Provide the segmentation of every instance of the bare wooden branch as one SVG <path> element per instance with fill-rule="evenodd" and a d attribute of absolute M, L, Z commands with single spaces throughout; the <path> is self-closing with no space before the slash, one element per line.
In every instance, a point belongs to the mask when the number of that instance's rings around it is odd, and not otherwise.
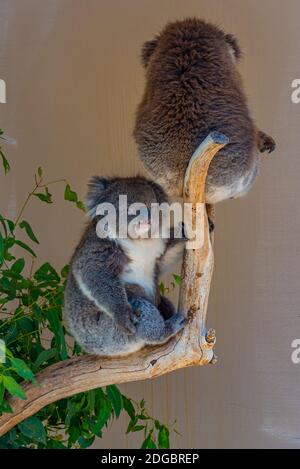
<path fill-rule="evenodd" d="M 182 272 L 183 278 L 181 287 L 179 309 L 187 314 L 189 321 L 183 332 L 162 346 L 156 347 L 146 347 L 139 352 L 126 357 L 114 358 L 97 357 L 88 355 L 69 359 L 48 367 L 37 375 L 38 384 L 22 384 L 27 398 L 23 400 L 13 397 L 8 400 L 13 410 L 13 414 L 4 414 L 0 419 L 0 437 L 20 422 L 37 412 L 48 404 L 75 394 L 107 385 L 147 379 L 159 376 L 177 369 L 195 365 L 204 365 L 215 362 L 213 350 L 215 339 L 215 334 L 213 330 L 205 331 L 205 319 L 213 267 L 213 250 L 209 232 L 207 215 L 205 210 L 204 219 L 203 245 L 198 249 L 189 249 L 185 251 Z M 206 177 L 209 165 L 214 156 L 227 142 L 227 137 L 213 131 L 199 147 L 191 159 L 186 174 L 184 188 L 184 202 L 191 202 L 194 209 L 197 203 L 203 204 L 205 200 L 204 194 Z M 195 213 L 193 209 L 192 224 L 195 229 Z"/>

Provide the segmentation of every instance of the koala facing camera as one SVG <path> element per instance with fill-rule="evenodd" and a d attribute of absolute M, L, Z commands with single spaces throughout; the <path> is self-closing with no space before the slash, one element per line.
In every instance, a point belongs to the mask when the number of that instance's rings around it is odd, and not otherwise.
<path fill-rule="evenodd" d="M 158 280 L 162 270 L 166 271 L 166 263 L 172 263 L 184 246 L 184 239 L 172 239 L 161 236 L 154 238 L 144 236 L 151 229 L 151 223 L 143 211 L 135 225 L 133 218 L 129 216 L 133 231 L 132 237 L 122 238 L 118 237 L 119 226 L 110 228 L 106 234 L 106 238 L 99 237 L 97 233 L 97 224 L 102 219 L 97 213 L 97 206 L 109 203 L 114 206 L 119 221 L 119 196 L 126 194 L 128 207 L 136 203 L 143 203 L 149 210 L 152 203 L 168 202 L 168 198 L 160 186 L 141 177 L 107 179 L 95 177 L 90 182 L 87 200 L 87 206 L 91 218 L 79 244 L 71 260 L 70 270 L 66 285 L 64 314 L 70 331 L 81 347 L 86 351 L 93 354 L 108 356 L 126 355 L 134 352 L 146 345 L 154 345 L 166 342 L 171 337 L 175 335 L 184 327 L 186 320 L 182 314 L 176 313 L 173 304 L 159 293 Z"/>

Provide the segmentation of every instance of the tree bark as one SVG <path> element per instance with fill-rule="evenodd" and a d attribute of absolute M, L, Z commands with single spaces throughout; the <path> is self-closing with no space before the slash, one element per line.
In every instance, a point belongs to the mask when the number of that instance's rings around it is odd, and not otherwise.
<path fill-rule="evenodd" d="M 179 303 L 179 310 L 186 314 L 189 321 L 183 331 L 165 344 L 158 347 L 146 347 L 140 351 L 127 357 L 109 358 L 86 355 L 69 359 L 48 367 L 37 375 L 37 384 L 27 383 L 22 385 L 26 396 L 26 401 L 13 397 L 9 398 L 9 402 L 13 410 L 13 414 L 6 413 L 0 419 L 0 437 L 16 425 L 49 404 L 75 394 L 103 386 L 147 379 L 159 376 L 177 369 L 195 365 L 205 365 L 216 361 L 213 350 L 215 342 L 215 334 L 213 330 L 207 331 L 205 327 L 206 313 L 213 267 L 213 251 L 206 210 L 204 210 L 202 228 L 203 242 L 200 247 L 185 250 L 182 271 L 182 279 Z M 193 204 L 191 227 L 196 229 L 196 211 L 197 203 L 205 207 L 205 182 L 210 162 L 214 156 L 229 140 L 223 135 L 213 131 L 202 143 L 191 158 L 185 176 L 183 201 Z"/>

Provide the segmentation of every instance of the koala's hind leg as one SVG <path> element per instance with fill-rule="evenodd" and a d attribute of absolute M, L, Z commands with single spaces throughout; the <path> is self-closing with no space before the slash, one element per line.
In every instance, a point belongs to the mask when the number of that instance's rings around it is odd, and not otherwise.
<path fill-rule="evenodd" d="M 247 172 L 241 176 L 237 177 L 232 176 L 231 181 L 230 180 L 219 186 L 215 186 L 212 184 L 206 184 L 206 204 L 215 204 L 227 199 L 241 197 L 247 194 L 252 187 L 256 179 L 258 173 L 258 169 L 259 165 L 258 156 L 255 156 L 252 166 Z"/>
<path fill-rule="evenodd" d="M 256 139 L 257 143 L 258 150 L 262 153 L 266 151 L 270 153 L 274 151 L 276 147 L 276 144 L 273 138 L 262 131 L 258 130 Z"/>

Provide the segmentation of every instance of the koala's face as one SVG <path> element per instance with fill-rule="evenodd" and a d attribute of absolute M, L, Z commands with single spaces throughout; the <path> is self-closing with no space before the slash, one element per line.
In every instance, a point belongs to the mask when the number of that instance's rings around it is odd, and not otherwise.
<path fill-rule="evenodd" d="M 152 40 L 145 43 L 142 50 L 142 62 L 146 68 L 156 63 L 157 65 L 162 66 L 165 59 L 165 65 L 175 66 L 180 70 L 181 67 L 203 61 L 204 67 L 208 67 L 210 62 L 216 64 L 217 59 L 222 61 L 227 57 L 234 65 L 241 58 L 241 50 L 235 37 L 231 34 L 227 34 L 219 28 L 202 20 L 194 18 L 182 20 L 168 24 L 160 34 Z"/>
<path fill-rule="evenodd" d="M 148 238 L 158 230 L 160 226 L 154 227 L 151 224 L 151 210 L 152 204 L 160 204 L 168 201 L 166 194 L 160 186 L 153 182 L 141 177 L 121 178 L 115 178 L 107 179 L 94 177 L 89 184 L 89 190 L 86 204 L 91 217 L 97 219 L 97 233 L 98 236 L 103 229 L 110 238 L 128 237 L 133 239 Z"/>

